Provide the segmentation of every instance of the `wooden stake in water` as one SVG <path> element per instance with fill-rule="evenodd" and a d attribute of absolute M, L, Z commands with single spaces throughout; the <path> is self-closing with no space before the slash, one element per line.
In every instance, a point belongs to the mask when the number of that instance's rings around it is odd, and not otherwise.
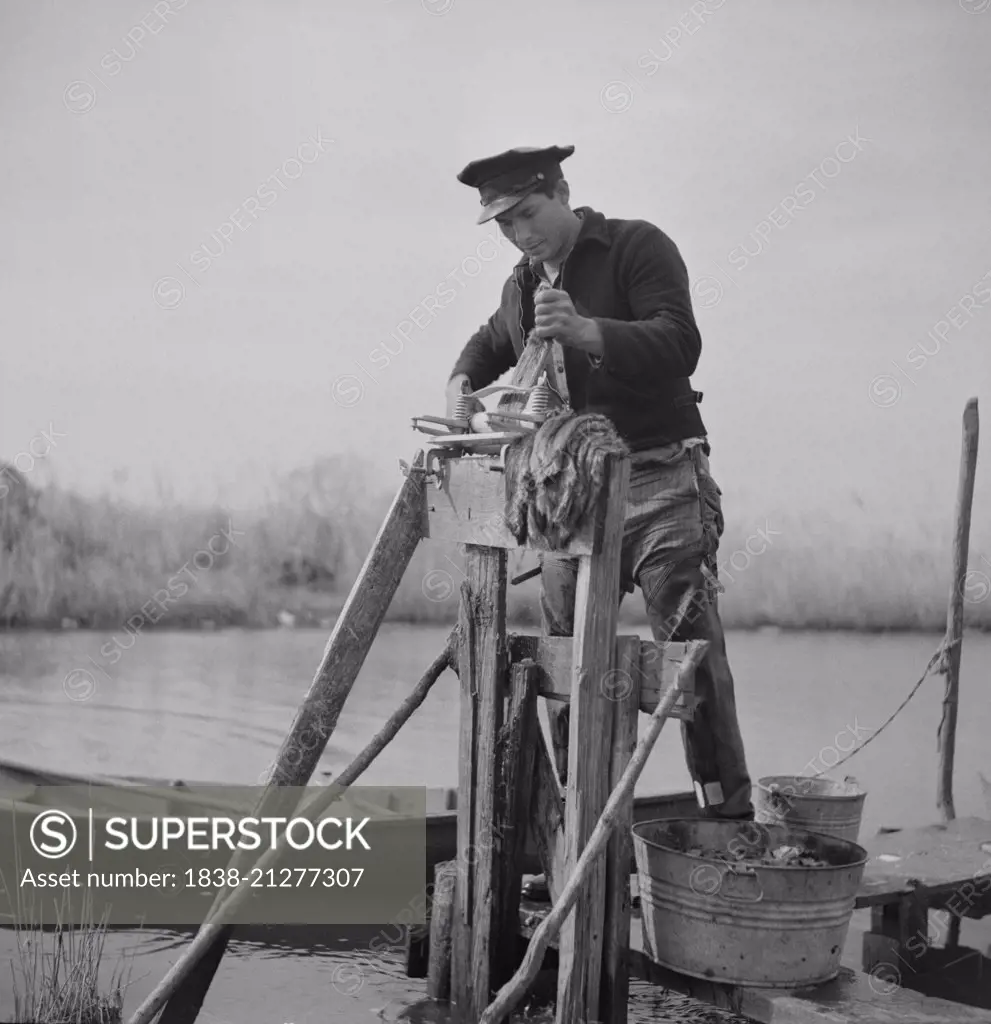
<path fill-rule="evenodd" d="M 938 748 L 940 756 L 940 772 L 938 781 L 937 806 L 946 822 L 955 818 L 952 790 L 952 783 L 963 627 L 964 593 L 966 584 L 971 514 L 976 473 L 979 430 L 978 402 L 975 397 L 968 401 L 963 414 L 963 440 L 956 508 L 956 523 L 953 547 L 953 567 L 947 626 L 946 684 L 942 716 L 938 733 Z"/>

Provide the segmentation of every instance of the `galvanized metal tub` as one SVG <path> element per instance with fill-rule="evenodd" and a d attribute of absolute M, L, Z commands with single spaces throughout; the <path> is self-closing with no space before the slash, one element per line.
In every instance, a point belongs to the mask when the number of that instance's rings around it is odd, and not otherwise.
<path fill-rule="evenodd" d="M 851 775 L 841 782 L 832 779 L 782 775 L 761 778 L 758 782 L 755 817 L 758 822 L 769 824 L 783 824 L 844 839 L 854 843 L 858 841 L 866 793 Z"/>
<path fill-rule="evenodd" d="M 633 827 L 633 845 L 637 865 L 645 952 L 657 963 L 689 976 L 739 985 L 768 988 L 794 988 L 823 983 L 836 977 L 868 852 L 854 843 L 794 828 L 739 821 L 671 819 L 640 823 Z M 823 868 L 727 862 L 737 852 L 757 856 L 784 846 L 798 846 L 827 863 Z"/>

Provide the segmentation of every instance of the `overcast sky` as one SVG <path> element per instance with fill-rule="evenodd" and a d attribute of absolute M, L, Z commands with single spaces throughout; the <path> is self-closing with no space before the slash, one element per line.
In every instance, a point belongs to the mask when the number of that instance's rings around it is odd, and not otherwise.
<path fill-rule="evenodd" d="M 477 194 L 455 180 L 465 162 L 516 145 L 575 144 L 565 168 L 575 204 L 656 223 L 674 239 L 688 265 L 704 344 L 697 385 L 729 514 L 757 515 L 766 507 L 853 515 L 893 529 L 949 520 L 956 485 L 962 405 L 977 394 L 991 424 L 991 131 L 991 0 L 735 0 L 615 2 L 225 0 L 66 3 L 0 0 L 0 285 L 3 346 L 0 458 L 45 449 L 41 431 L 57 431 L 49 465 L 71 486 L 151 497 L 157 477 L 181 497 L 248 502 L 275 473 L 348 448 L 366 455 L 388 487 L 399 483 L 396 460 L 416 450 L 411 416 L 442 411 L 446 376 L 466 338 L 493 310 L 516 253 L 493 245 L 494 226 L 476 226 Z M 987 424 L 974 527 L 983 532 L 991 502 Z"/>

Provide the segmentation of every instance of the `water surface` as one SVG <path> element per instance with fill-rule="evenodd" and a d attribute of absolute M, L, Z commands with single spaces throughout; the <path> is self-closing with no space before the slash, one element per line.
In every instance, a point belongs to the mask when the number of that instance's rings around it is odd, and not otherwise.
<path fill-rule="evenodd" d="M 141 636 L 112 666 L 99 653 L 112 634 L 77 633 L 4 635 L 0 640 L 0 756 L 56 770 L 148 775 L 252 785 L 272 761 L 319 663 L 327 639 L 323 631 L 233 632 Z M 921 675 L 940 638 L 920 635 L 786 634 L 730 633 L 728 644 L 752 776 L 817 772 L 829 766 L 888 719 Z M 403 1006 L 424 996 L 424 984 L 405 978 L 401 948 L 373 955 L 366 950 L 374 930 L 344 929 L 287 937 L 274 932 L 234 945 L 218 974 L 202 1019 L 209 1024 L 310 1024 L 395 1018 Z M 930 677 L 891 725 L 834 774 L 854 774 L 868 791 L 861 837 L 871 836 L 880 825 L 917 826 L 936 821 L 937 737 L 943 691 L 943 677 Z M 378 635 L 324 756 L 320 769 L 336 773 L 368 742 L 444 645 L 446 628 L 387 626 Z M 412 719 L 361 780 L 368 785 L 456 786 L 458 702 L 457 677 L 446 671 Z M 991 703 L 988 699 L 991 636 L 965 637 L 956 758 L 955 793 L 958 816 L 985 813 L 977 772 L 991 773 L 985 738 L 991 730 Z M 133 955 L 131 1006 L 148 993 L 176 956 L 186 938 L 167 932 L 114 934 L 109 949 Z M 678 729 L 669 722 L 642 776 L 638 793 L 689 788 Z M 632 1020 L 662 1019 L 641 987 Z M 962 941 L 983 948 L 991 939 L 987 930 L 966 923 Z M 0 970 L 0 1017 L 8 1007 L 11 975 Z M 13 937 L 1 933 L 0 956 L 13 955 Z"/>

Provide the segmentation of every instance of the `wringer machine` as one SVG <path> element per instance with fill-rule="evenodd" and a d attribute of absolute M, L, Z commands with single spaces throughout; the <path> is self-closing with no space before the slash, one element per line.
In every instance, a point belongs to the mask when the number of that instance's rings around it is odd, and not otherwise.
<path fill-rule="evenodd" d="M 408 479 L 422 473 L 425 488 L 423 537 L 465 545 L 465 570 L 460 595 L 461 648 L 458 659 L 462 695 L 459 737 L 458 852 L 450 929 L 450 997 L 460 1021 L 476 1024 L 496 991 L 510 980 L 519 963 L 521 867 L 524 851 L 536 849 L 554 901 L 560 896 L 637 744 L 638 710 L 653 712 L 674 678 L 686 645 L 645 643 L 636 636 L 617 637 L 620 552 L 629 460 L 610 456 L 599 503 L 558 553 L 578 556 L 579 566 L 573 637 L 552 637 L 506 634 L 507 550 L 551 550 L 542 536 L 527 536 L 521 545 L 507 527 L 507 449 L 514 441 L 569 407 L 561 345 L 529 338 L 509 385 L 496 385 L 461 397 L 452 417 L 419 416 L 413 427 L 432 439 L 417 467 L 402 466 Z M 557 1022 L 625 1024 L 628 1015 L 632 794 L 604 856 L 599 858 L 559 935 Z M 571 703 L 567 782 L 563 793 L 537 717 L 537 696 Z M 668 716 L 690 718 L 694 700 L 690 681 Z M 503 392 L 496 410 L 471 414 L 472 400 Z M 539 567 L 512 580 L 515 585 L 538 574 Z"/>
<path fill-rule="evenodd" d="M 413 419 L 413 428 L 433 438 L 434 448 L 427 452 L 426 471 L 432 475 L 431 465 L 436 464 L 438 470 L 446 458 L 470 454 L 484 455 L 499 453 L 499 460 L 488 467 L 497 471 L 503 470 L 506 447 L 523 433 L 534 430 L 554 413 L 568 410 L 570 406 L 565 373 L 563 349 L 559 342 L 542 341 L 531 333 L 510 385 L 494 385 L 460 396 L 452 418 L 424 415 Z M 504 393 L 496 410 L 468 415 L 473 402 L 500 392 Z M 542 284 L 538 291 L 546 289 Z"/>
<path fill-rule="evenodd" d="M 435 453 L 441 458 L 441 453 L 488 454 L 499 452 L 501 461 L 509 444 L 526 431 L 535 429 L 553 413 L 566 408 L 566 399 L 553 387 L 545 370 L 534 387 L 526 388 L 513 385 L 493 385 L 475 392 L 462 394 L 459 398 L 452 418 L 425 415 L 413 418 L 413 427 L 434 439 Z M 503 402 L 497 410 L 469 413 L 473 400 L 478 400 L 503 391 Z M 513 411 L 512 405 L 524 402 L 522 411 Z"/>

